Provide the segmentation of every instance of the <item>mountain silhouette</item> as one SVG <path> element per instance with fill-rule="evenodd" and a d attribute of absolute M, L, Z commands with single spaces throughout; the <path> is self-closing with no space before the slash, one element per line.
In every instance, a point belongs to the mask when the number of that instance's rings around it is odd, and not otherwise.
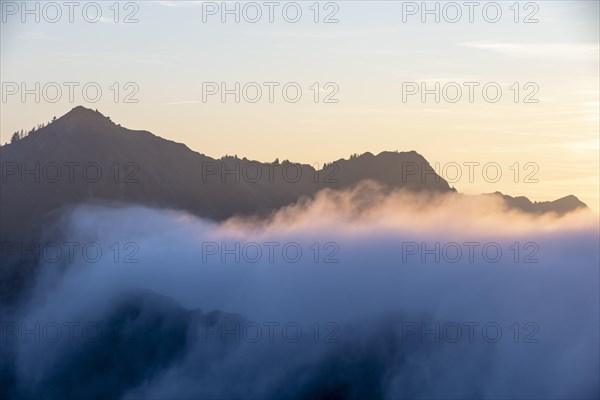
<path fill-rule="evenodd" d="M 265 215 L 326 188 L 338 190 L 350 187 L 366 179 L 378 182 L 391 190 L 403 189 L 415 192 L 447 193 L 456 191 L 442 178 L 436 174 L 425 158 L 416 152 L 383 152 L 377 155 L 367 153 L 335 161 L 320 168 L 288 161 L 265 163 L 229 156 L 218 159 L 193 151 L 183 144 L 161 138 L 149 132 L 132 130 L 122 127 L 97 111 L 78 106 L 60 118 L 20 139 L 0 147 L 1 180 L 0 201 L 0 231 L 2 256 L 0 262 L 0 304 L 16 297 L 21 287 L 33 273 L 34 264 L 21 259 L 18 252 L 8 256 L 5 245 L 48 241 L 40 233 L 54 226 L 64 210 L 76 204 L 93 202 L 141 205 L 185 211 L 201 217 L 220 220 L 236 215 Z M 500 196 L 507 207 L 533 214 L 551 213 L 562 214 L 587 206 L 572 195 L 552 202 L 534 203 L 524 197 L 511 197 L 498 192 L 486 196 Z"/>
<path fill-rule="evenodd" d="M 581 208 L 587 208 L 587 205 L 579 200 L 575 195 L 569 195 L 553 201 L 537 202 L 533 202 L 524 196 L 514 197 L 497 192 L 491 194 L 487 194 L 490 196 L 500 196 L 506 204 L 508 208 L 516 209 L 528 213 L 534 214 L 555 213 L 559 215 L 562 215 Z"/>
<path fill-rule="evenodd" d="M 382 183 L 392 189 L 402 188 L 414 191 L 448 192 L 454 191 L 443 178 L 436 174 L 426 159 L 416 152 L 383 152 L 377 155 L 367 153 L 347 159 L 341 159 L 317 169 L 309 165 L 289 162 L 264 163 L 228 156 L 218 159 L 193 151 L 183 144 L 164 139 L 145 131 L 130 130 L 114 123 L 100 112 L 79 106 L 46 126 L 13 143 L 0 147 L 0 158 L 2 165 L 2 189 L 0 193 L 2 220 L 1 232 L 3 238 L 29 237 L 40 229 L 47 217 L 67 206 L 90 201 L 112 201 L 183 210 L 202 217 L 220 220 L 239 214 L 267 212 L 294 202 L 303 196 L 310 196 L 325 188 L 342 189 L 368 179 Z M 586 206 L 573 195 L 551 202 L 534 203 L 524 197 L 511 197 L 497 192 L 491 195 L 501 196 L 508 207 L 535 214 L 550 212 L 561 214 Z"/>
<path fill-rule="evenodd" d="M 267 212 L 292 203 L 304 196 L 310 196 L 325 188 L 343 189 L 367 179 L 379 182 L 392 189 L 402 188 L 413 191 L 448 192 L 454 191 L 444 179 L 437 175 L 425 158 L 415 152 L 383 152 L 377 155 L 369 153 L 338 160 L 317 169 L 309 165 L 289 162 L 265 163 L 229 156 L 218 159 L 193 151 L 183 144 L 164 139 L 145 131 L 130 130 L 114 123 L 100 112 L 79 106 L 46 126 L 17 141 L 0 147 L 0 159 L 2 166 L 2 189 L 0 193 L 2 220 L 0 230 L 3 238 L 32 237 L 53 214 L 70 205 L 93 201 L 111 201 L 183 210 L 202 217 L 220 220 L 239 214 Z M 525 197 L 513 197 L 497 192 L 489 196 L 501 196 L 508 207 L 535 214 L 551 212 L 562 214 L 587 206 L 573 195 L 550 202 L 532 202 Z"/>
<path fill-rule="evenodd" d="M 425 159 L 416 152 L 385 152 L 376 156 L 368 153 L 346 160 L 339 160 L 317 169 L 309 165 L 289 162 L 262 163 L 230 156 L 216 159 L 191 150 L 185 145 L 161 138 L 146 131 L 129 130 L 114 123 L 107 117 L 96 111 L 79 106 L 42 128 L 19 140 L 1 147 L 2 175 L 1 208 L 3 237 L 28 237 L 39 230 L 45 222 L 44 218 L 66 206 L 88 201 L 113 201 L 184 210 L 199 216 L 219 220 L 238 214 L 267 212 L 292 203 L 302 196 L 311 196 L 323 188 L 342 189 L 366 179 L 375 180 L 390 187 L 441 192 L 453 191 L 445 180 L 435 174 Z"/>

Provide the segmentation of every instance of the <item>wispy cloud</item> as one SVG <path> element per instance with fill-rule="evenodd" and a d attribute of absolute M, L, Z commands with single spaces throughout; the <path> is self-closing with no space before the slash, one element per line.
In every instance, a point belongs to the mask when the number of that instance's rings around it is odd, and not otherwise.
<path fill-rule="evenodd" d="M 174 8 L 180 7 L 195 6 L 199 6 L 206 1 L 202 1 L 180 0 L 155 0 L 157 1 L 153 1 L 153 3 L 159 5 Z"/>
<path fill-rule="evenodd" d="M 499 53 L 504 56 L 513 57 L 538 58 L 543 57 L 558 57 L 562 58 L 569 57 L 598 57 L 598 52 L 600 48 L 599 44 L 562 43 L 513 43 L 491 42 L 461 42 L 458 46 L 495 52 Z"/>
<path fill-rule="evenodd" d="M 57 40 L 57 38 L 42 32 L 33 32 L 29 31 L 31 32 L 26 32 L 17 36 L 21 39 L 42 40 Z"/>
<path fill-rule="evenodd" d="M 188 101 L 178 101 L 161 103 L 161 104 L 166 105 L 179 105 L 192 104 L 201 103 L 201 101 L 199 100 L 192 100 Z"/>
<path fill-rule="evenodd" d="M 132 54 L 98 52 L 96 53 L 63 53 L 59 54 L 63 59 L 75 62 L 107 61 L 114 64 L 114 60 L 121 60 L 126 63 L 138 63 L 164 65 L 170 66 L 179 64 L 186 61 L 183 57 L 161 54 L 152 53 Z"/>

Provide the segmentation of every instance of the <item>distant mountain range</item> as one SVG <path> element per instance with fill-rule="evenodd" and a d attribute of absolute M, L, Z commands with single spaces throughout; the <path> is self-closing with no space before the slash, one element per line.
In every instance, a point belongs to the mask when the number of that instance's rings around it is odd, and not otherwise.
<path fill-rule="evenodd" d="M 2 164 L 2 189 L 0 193 L 2 239 L 29 237 L 39 230 L 47 218 L 66 206 L 89 201 L 112 201 L 183 210 L 199 216 L 219 220 L 238 214 L 265 213 L 294 202 L 303 196 L 311 196 L 323 188 L 342 189 L 366 179 L 377 181 L 393 189 L 403 188 L 414 191 L 454 192 L 445 180 L 436 174 L 426 159 L 416 152 L 383 152 L 377 155 L 369 153 L 335 161 L 318 170 L 309 165 L 288 162 L 263 163 L 235 157 L 216 159 L 191 150 L 185 145 L 161 138 L 149 132 L 129 130 L 114 123 L 100 112 L 78 106 L 60 118 L 14 142 L 0 147 L 0 160 Z M 587 206 L 572 195 L 555 201 L 534 203 L 524 197 L 509 197 L 498 192 L 490 195 L 502 196 L 508 207 L 531 213 L 555 212 L 561 214 Z"/>
<path fill-rule="evenodd" d="M 267 215 L 275 210 L 326 188 L 337 190 L 353 186 L 364 180 L 377 181 L 389 190 L 402 189 L 417 192 L 447 193 L 456 191 L 444 179 L 437 175 L 424 157 L 414 151 L 404 152 L 383 152 L 377 155 L 367 153 L 336 161 L 317 169 L 309 165 L 286 161 L 265 163 L 229 156 L 218 159 L 193 151 L 183 144 L 161 138 L 149 132 L 129 130 L 116 124 L 99 112 L 79 106 L 26 136 L 0 148 L 1 178 L 0 203 L 0 235 L 2 243 L 27 243 L 44 240 L 39 235 L 60 216 L 63 209 L 76 204 L 94 202 L 141 205 L 187 211 L 201 217 L 220 220 L 239 214 Z M 498 192 L 486 196 L 500 196 L 508 207 L 535 214 L 552 212 L 562 214 L 587 206 L 572 195 L 550 202 L 532 202 L 524 197 L 510 197 Z M 28 280 L 30 265 L 17 258 L 8 259 L 3 256 L 0 265 L 0 288 L 5 297 L 10 298 L 19 291 L 20 283 Z"/>

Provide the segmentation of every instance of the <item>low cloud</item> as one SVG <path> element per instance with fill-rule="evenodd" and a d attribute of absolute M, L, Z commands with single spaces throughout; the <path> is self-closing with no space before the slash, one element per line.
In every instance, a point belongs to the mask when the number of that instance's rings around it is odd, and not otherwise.
<path fill-rule="evenodd" d="M 94 242 L 104 253 L 92 263 L 76 251 L 74 261 L 60 267 L 43 261 L 32 301 L 9 317 L 35 331 L 35 325 L 79 321 L 79 329 L 92 320 L 109 334 L 100 342 L 77 340 L 66 342 L 33 341 L 31 333 L 22 340 L 18 327 L 3 328 L 3 338 L 13 345 L 3 369 L 10 396 L 25 397 L 49 393 L 59 397 L 75 393 L 80 397 L 106 396 L 133 398 L 309 398 L 335 396 L 346 398 L 508 398 L 589 398 L 598 397 L 599 261 L 597 217 L 585 211 L 562 216 L 532 216 L 506 210 L 496 198 L 454 194 L 439 196 L 388 191 L 369 183 L 341 192 L 327 190 L 264 218 L 237 217 L 219 224 L 176 211 L 143 208 L 81 205 L 65 216 L 60 241 Z M 129 332 L 129 342 L 113 333 Z"/>

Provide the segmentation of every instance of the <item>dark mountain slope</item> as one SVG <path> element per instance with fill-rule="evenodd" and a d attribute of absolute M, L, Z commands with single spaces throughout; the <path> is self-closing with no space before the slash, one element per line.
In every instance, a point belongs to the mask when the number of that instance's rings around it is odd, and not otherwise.
<path fill-rule="evenodd" d="M 575 210 L 583 208 L 587 208 L 587 205 L 579 200 L 576 196 L 570 195 L 553 201 L 537 202 L 532 202 L 526 197 L 522 196 L 514 197 L 497 192 L 487 195 L 491 196 L 501 196 L 506 204 L 508 208 L 516 209 L 528 213 L 534 214 L 555 213 L 559 215 L 562 215 Z"/>
<path fill-rule="evenodd" d="M 145 131 L 133 131 L 115 124 L 98 112 L 81 107 L 77 107 L 47 126 L 14 143 L 1 147 L 2 178 L 1 203 L 3 237 L 28 237 L 39 230 L 44 217 L 54 210 L 73 204 L 90 201 L 114 201 L 185 210 L 203 217 L 222 220 L 235 214 L 272 210 L 293 202 L 303 195 L 311 195 L 326 187 L 340 189 L 369 178 L 387 184 L 391 187 L 444 192 L 452 190 L 444 180 L 435 174 L 421 175 L 419 168 L 430 168 L 425 159 L 415 152 L 399 153 L 386 152 L 375 156 L 369 153 L 347 160 L 339 160 L 318 171 L 311 166 L 287 162 L 271 164 L 230 157 L 217 160 L 191 150 L 185 145 L 166 140 Z"/>
<path fill-rule="evenodd" d="M 391 190 L 401 188 L 417 192 L 442 193 L 455 191 L 447 182 L 435 173 L 425 158 L 415 152 L 383 152 L 377 155 L 369 153 L 335 161 L 318 170 L 308 165 L 288 162 L 264 163 L 233 157 L 215 159 L 191 150 L 185 145 L 164 139 L 145 131 L 135 131 L 121 127 L 99 112 L 82 107 L 77 107 L 46 126 L 13 143 L 0 147 L 0 304 L 9 303 L 19 295 L 23 286 L 32 279 L 35 261 L 25 260 L 21 255 L 37 243 L 51 240 L 61 232 L 53 232 L 63 210 L 77 204 L 89 202 L 133 204 L 187 211 L 201 217 L 220 220 L 239 214 L 263 215 L 326 188 L 343 189 L 368 179 L 384 184 Z M 552 202 L 533 203 L 523 196 L 515 198 L 497 193 L 491 195 L 502 196 L 507 207 L 535 214 L 551 212 L 562 214 L 587 206 L 571 195 Z M 49 233 L 50 237 L 41 237 L 42 232 Z"/>

